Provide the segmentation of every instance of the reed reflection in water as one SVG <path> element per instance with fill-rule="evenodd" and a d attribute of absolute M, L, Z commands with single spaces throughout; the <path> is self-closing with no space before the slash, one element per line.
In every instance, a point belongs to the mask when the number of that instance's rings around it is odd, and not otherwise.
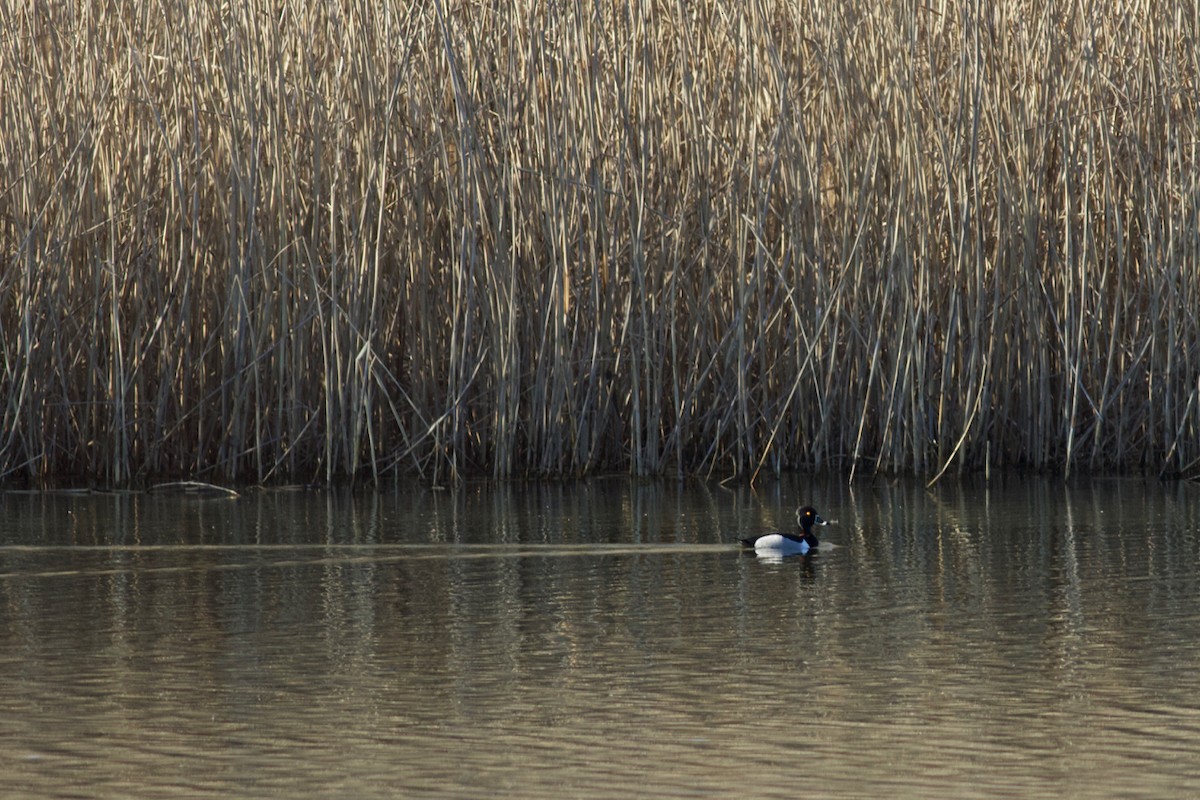
<path fill-rule="evenodd" d="M 784 483 L 754 492 L 697 485 L 600 482 L 353 495 L 266 493 L 231 502 L 142 496 L 4 495 L 0 502 L 0 721 L 0 793 L 12 796 L 679 797 L 1193 795 L 1200 791 L 1200 574 L 1200 492 L 1196 487 L 1110 480 L 1072 487 L 1040 482 L 940 487 Z M 811 501 L 837 525 L 821 530 L 832 551 L 771 564 L 730 546 L 736 537 L 789 522 L 798 501 Z"/>

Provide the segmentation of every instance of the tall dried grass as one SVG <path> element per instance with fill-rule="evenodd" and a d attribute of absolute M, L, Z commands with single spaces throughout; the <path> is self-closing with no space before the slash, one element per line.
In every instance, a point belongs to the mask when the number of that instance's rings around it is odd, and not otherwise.
<path fill-rule="evenodd" d="M 675 2 L 417 2 L 50 2 L 0 5 L 0 349 L 0 476 L 45 481 L 81 474 L 114 485 L 168 475 L 256 481 L 412 474 L 439 481 L 466 475 L 578 474 L 599 470 L 753 475 L 789 469 L 912 471 L 929 477 L 981 467 L 1194 473 L 1200 460 L 1200 162 L 1197 8 L 1174 3 L 1023 0 L 809 4 L 770 0 Z"/>

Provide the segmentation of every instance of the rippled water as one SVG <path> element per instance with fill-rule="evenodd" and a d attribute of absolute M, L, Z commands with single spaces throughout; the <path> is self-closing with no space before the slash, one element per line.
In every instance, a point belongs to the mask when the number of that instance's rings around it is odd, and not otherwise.
<path fill-rule="evenodd" d="M 753 492 L 700 483 L 644 484 L 610 479 L 581 483 L 362 494 L 269 492 L 232 500 L 138 495 L 0 495 L 0 794 L 24 797 L 793 797 L 1196 796 L 1200 791 L 1200 487 L 1194 484 L 1005 482 L 990 486 L 783 483 Z M 770 564 L 729 546 L 739 536 L 787 523 L 802 500 L 838 522 L 821 533 L 834 549 Z"/>

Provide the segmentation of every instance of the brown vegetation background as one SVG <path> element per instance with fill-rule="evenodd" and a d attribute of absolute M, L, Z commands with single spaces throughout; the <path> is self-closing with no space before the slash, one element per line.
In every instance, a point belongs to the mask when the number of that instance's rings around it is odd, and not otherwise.
<path fill-rule="evenodd" d="M 1197 85 L 1200 23 L 1196 4 L 1143 2 L 714 2 L 418 2 L 4 1 L 0 15 L 0 478 L 44 482 L 76 477 L 116 485 L 169 476 L 261 481 L 416 475 L 435 482 L 467 475 L 573 475 L 603 470 L 752 476 L 790 469 L 940 474 L 984 467 L 1195 474 L 1200 458 L 1200 201 Z"/>

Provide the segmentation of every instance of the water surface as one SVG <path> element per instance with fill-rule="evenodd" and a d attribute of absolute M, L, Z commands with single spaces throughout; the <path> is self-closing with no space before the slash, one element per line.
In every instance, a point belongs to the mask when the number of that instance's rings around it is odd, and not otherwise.
<path fill-rule="evenodd" d="M 1200 486 L 1112 480 L 1075 485 L 1027 480 L 923 489 L 919 484 L 784 482 L 749 492 L 701 482 L 644 484 L 604 478 L 579 484 L 467 485 L 453 492 L 414 488 L 376 494 L 263 492 L 235 500 L 153 495 L 0 495 L 0 794 L 25 797 L 818 797 L 1171 796 L 1200 795 Z M 789 523 L 799 502 L 811 502 L 837 524 L 821 531 L 834 549 L 774 564 L 737 551 L 736 537 Z"/>

